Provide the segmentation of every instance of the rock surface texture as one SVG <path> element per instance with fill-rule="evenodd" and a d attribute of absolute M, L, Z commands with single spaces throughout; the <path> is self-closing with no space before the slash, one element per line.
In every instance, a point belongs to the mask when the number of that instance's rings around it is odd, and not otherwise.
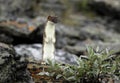
<path fill-rule="evenodd" d="M 44 18 L 40 17 L 38 17 L 33 19 L 23 18 L 17 18 L 13 20 L 9 19 L 5 19 L 0 21 L 0 41 L 5 43 L 16 44 L 25 43 L 29 43 L 38 42 L 38 41 L 37 39 L 36 41 L 37 37 L 36 35 L 36 40 L 35 37 L 36 33 L 36 29 L 38 29 L 38 26 L 43 24 L 44 20 L 43 22 L 43 19 L 45 20 Z M 43 35 L 39 36 L 39 40 L 40 38 L 39 42 L 42 41 L 42 36 Z M 42 30 L 41 28 L 40 32 Z"/>
<path fill-rule="evenodd" d="M 15 72 L 13 71 L 16 71 L 12 69 L 12 67 L 15 63 L 14 56 L 15 58 L 15 53 L 12 48 L 5 44 L 1 43 L 0 44 L 0 73 L 1 71 L 0 76 L 0 83 L 11 83 L 15 80 L 13 80 L 15 77 Z"/>
<path fill-rule="evenodd" d="M 29 44 L 31 45 L 18 45 L 14 47 L 18 55 L 22 56 L 23 61 L 24 60 L 27 60 L 29 62 L 40 62 L 41 59 L 42 61 L 42 45 L 40 44 L 31 44 L 33 45 Z M 55 59 L 56 61 L 70 64 L 75 64 L 76 63 L 76 59 L 77 59 L 76 55 L 70 53 L 63 50 L 57 49 L 56 48 L 55 55 Z"/>
<path fill-rule="evenodd" d="M 34 83 L 31 78 L 30 75 L 31 74 L 27 71 L 26 66 L 27 68 L 25 61 L 20 61 L 18 56 L 17 58 L 16 55 L 16 54 L 12 46 L 8 46 L 8 45 L 1 43 L 0 44 L 0 73 L 1 71 L 0 76 L 0 83 Z"/>
<path fill-rule="evenodd" d="M 92 0 L 91 2 L 91 6 L 93 10 L 97 11 L 98 13 L 102 15 L 109 16 L 116 19 L 120 19 L 120 0 Z"/>

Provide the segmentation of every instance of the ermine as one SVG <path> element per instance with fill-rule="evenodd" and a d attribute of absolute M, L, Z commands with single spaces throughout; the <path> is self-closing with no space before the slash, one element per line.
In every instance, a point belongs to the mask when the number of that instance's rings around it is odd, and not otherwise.
<path fill-rule="evenodd" d="M 55 25 L 57 22 L 57 17 L 49 16 L 48 16 L 44 31 L 43 38 L 43 61 L 45 61 L 49 59 L 50 60 L 55 60 L 55 41 L 56 43 L 55 34 Z"/>

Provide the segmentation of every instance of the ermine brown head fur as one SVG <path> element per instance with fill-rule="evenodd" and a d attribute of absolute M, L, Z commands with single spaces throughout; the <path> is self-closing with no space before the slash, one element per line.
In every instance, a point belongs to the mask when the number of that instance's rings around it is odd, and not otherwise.
<path fill-rule="evenodd" d="M 47 20 L 48 18 L 48 22 L 49 21 L 56 23 L 58 22 L 58 21 L 57 17 L 53 16 L 48 16 Z"/>

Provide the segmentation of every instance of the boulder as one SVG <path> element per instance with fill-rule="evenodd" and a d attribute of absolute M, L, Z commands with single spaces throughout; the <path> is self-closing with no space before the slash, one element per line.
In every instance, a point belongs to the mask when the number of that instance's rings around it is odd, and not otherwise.
<path fill-rule="evenodd" d="M 94 2 L 101 3 L 102 2 L 106 4 L 106 5 L 110 5 L 112 7 L 117 10 L 120 10 L 120 0 L 94 0 Z"/>
<path fill-rule="evenodd" d="M 90 46 L 94 49 L 97 49 L 95 48 L 99 47 L 101 51 L 107 49 L 111 52 L 113 53 L 111 54 L 116 54 L 117 55 L 118 54 L 119 56 L 120 50 L 120 43 L 111 43 L 97 42 L 93 42 L 92 40 L 92 43 L 80 42 L 78 42 L 80 43 L 73 46 L 68 46 L 70 45 L 65 46 L 65 50 L 71 53 L 75 54 L 79 56 L 87 54 L 86 53 L 86 47 L 89 46 Z"/>
<path fill-rule="evenodd" d="M 0 18 L 1 16 L 4 17 L 18 17 L 21 16 L 19 17 L 24 16 L 26 15 L 28 17 L 34 17 L 34 14 L 32 10 L 32 7 L 35 1 L 31 0 L 16 0 L 18 1 L 14 0 L 0 0 L 0 4 L 1 6 L 0 10 L 1 14 L 0 12 Z"/>
<path fill-rule="evenodd" d="M 44 0 L 46 1 L 42 0 L 17 0 L 19 1 L 13 0 L 0 0 L 0 4 L 1 6 L 0 10 L 1 14 L 0 12 L 0 17 L 14 17 L 12 18 L 21 17 L 25 17 L 34 18 L 35 16 L 44 15 L 50 15 L 47 13 L 46 12 L 52 13 L 53 12 L 58 15 L 61 16 L 59 15 L 64 15 L 62 14 L 66 11 L 66 7 L 65 4 L 62 3 L 62 1 L 55 0 L 49 1 L 51 0 Z"/>
<path fill-rule="evenodd" d="M 9 46 L 5 44 L 1 43 L 0 44 L 0 73 L 1 71 L 0 76 L 1 77 L 0 80 L 1 83 L 9 83 L 7 82 L 11 83 L 10 82 L 12 83 L 15 79 L 14 80 L 15 76 L 15 71 L 14 73 L 15 69 L 13 72 L 12 67 L 15 63 L 14 56 L 15 58 L 15 53 L 13 49 L 14 48 L 12 48 Z"/>
<path fill-rule="evenodd" d="M 103 49 L 108 47 L 109 46 L 111 48 L 115 48 L 116 50 L 113 50 L 119 52 L 120 50 L 117 50 L 119 47 L 120 37 L 119 33 L 116 33 L 116 32 L 112 30 L 108 30 L 104 25 L 98 22 L 94 23 L 95 22 L 91 22 L 81 27 L 70 27 L 62 25 L 58 25 L 58 27 L 56 27 L 56 40 L 57 38 L 56 46 L 57 48 L 61 48 L 66 50 L 71 53 L 78 55 L 82 54 L 84 53 L 86 49 L 86 45 L 90 44 L 92 46 L 98 46 L 103 47 Z M 103 44 L 99 44 L 100 41 Z M 114 45 L 111 45 L 112 44 Z"/>
<path fill-rule="evenodd" d="M 19 56 L 22 56 L 23 60 L 26 60 L 30 62 L 36 62 L 34 63 L 38 62 L 39 63 L 42 59 L 42 45 L 40 44 L 34 44 L 26 45 L 22 44 L 24 45 L 18 45 L 14 47 L 16 51 Z M 77 56 L 75 55 L 60 49 L 56 49 L 55 53 L 55 57 L 56 61 L 64 63 L 72 64 L 76 64 L 76 62 Z"/>
<path fill-rule="evenodd" d="M 99 15 L 106 16 L 107 16 L 113 19 L 118 19 L 119 21 L 120 17 L 120 0 L 91 0 L 89 4 L 92 10 L 96 11 Z"/>
<path fill-rule="evenodd" d="M 8 43 L 9 44 L 13 42 L 13 38 L 10 36 L 3 33 L 0 33 L 0 42 Z"/>
<path fill-rule="evenodd" d="M 37 42 L 37 38 L 36 40 L 34 35 L 35 34 L 33 34 L 38 27 L 39 25 L 43 24 L 44 21 L 43 22 L 43 18 L 45 20 L 46 19 L 42 17 L 38 17 L 33 19 L 25 18 L 20 18 L 12 19 L 8 18 L 7 20 L 7 18 L 3 19 L 1 19 L 0 24 L 0 41 L 6 43 L 10 43 L 16 45 L 14 44 L 24 43 L 28 43 Z M 42 41 L 42 37 L 40 35 L 39 37 L 39 41 Z"/>
<path fill-rule="evenodd" d="M 19 57 L 16 57 L 16 55 L 15 51 L 12 46 L 7 45 L 3 43 L 0 43 L 0 83 L 34 83 L 31 78 L 30 75 L 30 74 L 27 69 L 27 64 L 26 64 L 24 60 L 24 62 L 19 60 Z"/>

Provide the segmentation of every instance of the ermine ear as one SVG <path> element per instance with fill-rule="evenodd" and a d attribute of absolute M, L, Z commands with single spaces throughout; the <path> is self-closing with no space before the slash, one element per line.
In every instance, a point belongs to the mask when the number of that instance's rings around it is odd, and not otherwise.
<path fill-rule="evenodd" d="M 57 23 L 58 21 L 57 17 L 53 16 L 48 16 L 48 18 L 47 19 L 52 22 Z"/>

